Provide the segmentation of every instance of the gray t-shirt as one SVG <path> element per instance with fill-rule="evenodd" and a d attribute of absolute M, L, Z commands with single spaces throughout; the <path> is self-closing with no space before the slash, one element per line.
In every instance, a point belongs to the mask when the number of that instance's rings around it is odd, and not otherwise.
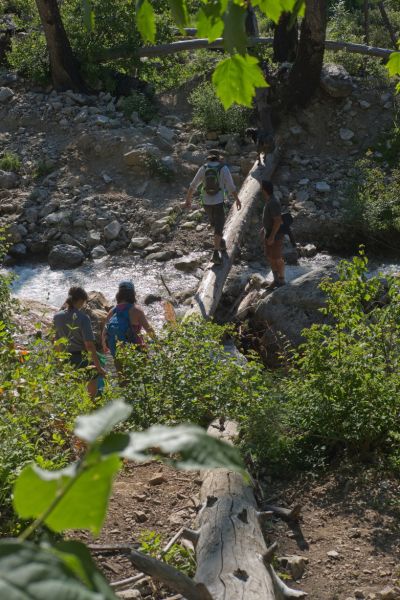
<path fill-rule="evenodd" d="M 266 237 L 268 237 L 272 231 L 274 218 L 281 216 L 281 205 L 278 199 L 273 195 L 265 202 L 263 212 L 262 221 L 265 232 Z"/>
<path fill-rule="evenodd" d="M 94 336 L 90 319 L 86 314 L 76 309 L 70 310 L 62 310 L 54 315 L 53 322 L 56 332 L 56 339 L 67 338 L 68 342 L 66 349 L 69 353 L 76 352 L 81 352 L 86 351 L 85 342 L 89 342 L 94 341 Z"/>
<path fill-rule="evenodd" d="M 228 167 L 225 165 L 221 167 L 219 174 L 219 182 L 221 190 L 214 195 L 210 195 L 203 191 L 203 201 L 205 205 L 216 205 L 222 203 L 224 200 L 224 196 L 225 190 L 231 193 L 237 190 L 233 181 L 231 173 Z M 202 165 L 196 174 L 190 186 L 191 189 L 197 189 L 198 186 L 205 181 L 205 165 Z M 209 161 L 206 165 L 212 167 L 218 167 L 221 163 L 214 161 Z"/>

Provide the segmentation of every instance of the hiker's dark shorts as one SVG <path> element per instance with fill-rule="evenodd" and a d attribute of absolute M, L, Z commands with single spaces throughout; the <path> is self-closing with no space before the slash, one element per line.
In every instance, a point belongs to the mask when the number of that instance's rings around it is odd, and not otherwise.
<path fill-rule="evenodd" d="M 76 369 L 80 369 L 85 370 L 86 380 L 89 381 L 96 379 L 97 375 L 98 375 L 96 369 L 88 369 L 90 364 L 84 353 L 80 352 L 72 352 L 70 354 L 69 361 Z"/>
<path fill-rule="evenodd" d="M 207 214 L 209 221 L 211 225 L 214 229 L 214 233 L 217 235 L 222 236 L 225 222 L 225 218 L 224 203 L 220 203 L 215 205 L 204 205 L 204 208 Z"/>
<path fill-rule="evenodd" d="M 267 244 L 267 238 L 265 239 L 264 246 L 265 255 L 268 261 L 272 260 L 276 260 L 282 258 L 282 254 L 283 246 L 284 236 L 279 236 L 277 240 L 277 237 L 271 246 Z"/>

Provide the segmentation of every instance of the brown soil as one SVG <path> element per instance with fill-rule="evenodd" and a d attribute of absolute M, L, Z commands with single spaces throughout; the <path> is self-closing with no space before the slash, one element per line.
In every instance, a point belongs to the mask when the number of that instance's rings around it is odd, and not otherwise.
<path fill-rule="evenodd" d="M 274 517 L 266 525 L 265 533 L 268 544 L 277 541 L 279 545 L 277 557 L 296 555 L 306 558 L 308 562 L 302 579 L 294 583 L 288 571 L 276 564 L 277 570 L 290 586 L 307 591 L 309 600 L 345 600 L 353 598 L 379 598 L 378 592 L 387 586 L 398 586 L 400 582 L 400 482 L 373 471 L 342 467 L 328 475 L 317 478 L 302 478 L 291 482 L 275 481 L 264 485 L 264 502 L 289 507 L 300 502 L 303 508 L 299 526 L 292 526 Z M 192 527 L 198 510 L 200 481 L 197 473 L 178 472 L 156 463 L 127 467 L 115 485 L 105 526 L 96 544 L 113 544 L 138 542 L 142 533 L 149 530 L 161 534 L 163 547 L 182 526 Z M 108 581 L 117 581 L 138 573 L 125 558 L 105 553 L 95 554 Z M 138 586 L 142 598 L 154 600 L 175 597 L 173 593 L 147 580 Z M 165 480 L 157 485 L 151 485 L 151 479 L 160 472 Z M 330 558 L 327 553 L 333 550 L 338 553 L 337 558 Z M 83 536 L 86 541 L 94 541 L 88 536 Z"/>

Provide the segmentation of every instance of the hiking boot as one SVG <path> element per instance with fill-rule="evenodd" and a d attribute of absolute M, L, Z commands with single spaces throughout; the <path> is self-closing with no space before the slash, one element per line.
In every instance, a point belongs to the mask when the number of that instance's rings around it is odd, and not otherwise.
<path fill-rule="evenodd" d="M 224 238 L 221 238 L 220 247 L 220 248 L 222 252 L 226 252 L 226 242 Z"/>
<path fill-rule="evenodd" d="M 214 250 L 211 261 L 216 265 L 220 265 L 222 262 L 220 255 L 218 250 Z"/>

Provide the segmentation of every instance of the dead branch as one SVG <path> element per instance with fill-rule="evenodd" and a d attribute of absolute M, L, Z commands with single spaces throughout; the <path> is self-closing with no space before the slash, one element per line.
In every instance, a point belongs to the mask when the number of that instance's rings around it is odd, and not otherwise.
<path fill-rule="evenodd" d="M 292 509 L 288 509 L 281 507 L 270 505 L 265 505 L 265 510 L 273 512 L 277 516 L 288 522 L 298 522 L 300 515 L 302 507 L 301 505 L 295 505 Z"/>

